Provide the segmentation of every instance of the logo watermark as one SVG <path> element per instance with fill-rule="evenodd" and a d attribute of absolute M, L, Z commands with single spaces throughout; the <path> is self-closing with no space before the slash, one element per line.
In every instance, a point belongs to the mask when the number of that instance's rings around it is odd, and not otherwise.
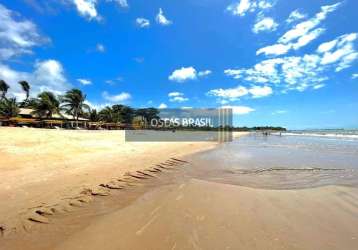
<path fill-rule="evenodd" d="M 133 130 L 125 130 L 125 140 L 129 142 L 151 142 L 149 141 L 159 142 L 168 141 L 166 142 L 185 141 L 220 141 L 218 142 L 232 141 L 232 125 L 233 127 L 232 109 L 160 109 L 158 114 L 153 115 L 149 117 L 140 116 L 133 119 Z"/>

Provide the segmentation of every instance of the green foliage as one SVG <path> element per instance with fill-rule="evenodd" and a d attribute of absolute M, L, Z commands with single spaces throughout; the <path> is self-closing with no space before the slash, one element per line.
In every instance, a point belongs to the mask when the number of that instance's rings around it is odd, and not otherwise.
<path fill-rule="evenodd" d="M 26 99 L 22 102 L 21 107 L 25 107 L 27 104 L 28 98 L 29 100 L 30 92 L 30 86 L 28 82 L 26 81 L 20 81 L 19 84 L 21 85 L 22 89 L 25 93 L 26 95 Z"/>
<path fill-rule="evenodd" d="M 12 98 L 8 99 L 5 98 L 5 99 L 0 100 L 0 116 L 8 118 L 15 117 L 17 116 L 19 112 L 19 108 L 17 102 L 16 103 L 16 98 Z"/>
<path fill-rule="evenodd" d="M 2 100 L 6 98 L 6 95 L 9 88 L 9 86 L 4 80 L 0 80 L 0 90 L 1 94 L 0 99 Z"/>
<path fill-rule="evenodd" d="M 74 89 L 67 91 L 65 95 L 61 97 L 61 102 L 63 103 L 61 107 L 63 109 L 67 112 L 66 113 L 71 115 L 78 121 L 79 117 L 84 115 L 85 111 L 89 111 L 90 109 L 89 104 L 88 106 L 85 102 L 86 98 L 86 95 L 82 93 L 82 91 L 78 89 Z"/>
<path fill-rule="evenodd" d="M 41 117 L 51 118 L 53 114 L 60 114 L 60 102 L 57 98 L 53 93 L 48 91 L 44 91 L 38 95 L 36 102 L 34 102 L 34 111 L 33 113 Z"/>

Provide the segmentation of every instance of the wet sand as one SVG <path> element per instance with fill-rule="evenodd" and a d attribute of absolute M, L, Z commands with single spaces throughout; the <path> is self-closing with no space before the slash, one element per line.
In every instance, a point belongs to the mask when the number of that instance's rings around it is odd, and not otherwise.
<path fill-rule="evenodd" d="M 120 184 L 116 183 L 112 184 L 110 182 L 122 177 L 126 174 L 147 169 L 156 164 L 164 162 L 172 157 L 179 157 L 215 147 L 216 143 L 210 142 L 125 142 L 124 131 L 79 131 L 0 127 L 0 235 L 20 232 L 32 226 L 29 220 L 47 220 L 38 216 L 38 209 L 43 213 L 53 213 L 52 210 L 63 211 L 71 210 L 74 205 L 81 203 L 89 203 L 93 198 L 91 194 L 106 195 L 109 188 L 104 188 L 98 185 L 110 185 L 114 188 Z"/>
<path fill-rule="evenodd" d="M 95 196 L 89 204 L 71 207 L 70 211 L 65 211 L 43 216 L 49 219 L 49 223 L 32 223 L 29 230 L 0 239 L 0 249 L 27 249 L 31 250 L 52 249 L 126 249 L 246 249 L 357 249 L 358 241 L 358 190 L 349 172 L 317 170 L 307 172 L 305 168 L 299 170 L 255 172 L 250 169 L 237 169 L 237 163 L 230 154 L 239 152 L 235 146 L 226 147 L 225 144 L 211 150 L 189 156 L 181 156 L 179 161 L 173 159 L 150 170 L 160 169 L 159 172 L 144 172 L 152 176 L 136 175 L 140 179 L 131 177 L 123 189 L 113 189 L 110 196 Z M 348 178 L 349 182 L 341 181 L 342 176 Z M 322 177 L 329 181 L 321 182 Z"/>
<path fill-rule="evenodd" d="M 298 249 L 356 249 L 358 241 L 358 216 L 357 204 L 352 201 L 358 200 L 358 193 L 356 189 L 333 186 L 301 190 L 284 190 L 279 191 L 256 189 L 203 181 L 193 179 L 179 185 L 170 185 L 159 188 L 147 193 L 127 207 L 96 219 L 85 229 L 71 236 L 54 249 L 70 249 L 158 249 Z"/>

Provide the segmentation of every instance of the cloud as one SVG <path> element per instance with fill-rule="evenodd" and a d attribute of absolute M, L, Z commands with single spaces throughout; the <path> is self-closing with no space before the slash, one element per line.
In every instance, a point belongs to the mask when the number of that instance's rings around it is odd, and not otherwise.
<path fill-rule="evenodd" d="M 150 26 L 150 21 L 148 19 L 140 17 L 141 18 L 136 18 L 136 22 L 137 26 L 142 27 L 140 28 L 145 28 Z"/>
<path fill-rule="evenodd" d="M 207 76 L 211 74 L 213 72 L 210 70 L 206 70 L 198 72 L 198 76 L 201 77 Z"/>
<path fill-rule="evenodd" d="M 328 13 L 335 11 L 340 5 L 342 3 L 336 3 L 336 4 L 324 6 L 321 7 L 321 12 L 317 13 L 314 17 L 306 21 L 302 22 L 298 24 L 292 29 L 286 32 L 278 41 L 278 42 L 283 43 L 288 43 L 306 34 L 311 30 L 320 24 L 321 22 L 322 21 L 326 19 Z"/>
<path fill-rule="evenodd" d="M 358 77 L 358 73 L 354 73 L 354 75 L 353 73 L 351 78 L 353 79 L 357 79 Z"/>
<path fill-rule="evenodd" d="M 82 78 L 76 80 L 83 85 L 91 85 L 92 83 L 92 81 L 88 79 L 80 79 Z"/>
<path fill-rule="evenodd" d="M 320 89 L 326 86 L 324 85 L 326 84 L 319 84 L 314 86 L 313 85 L 313 89 L 318 90 L 316 89 Z"/>
<path fill-rule="evenodd" d="M 236 86 L 238 87 L 224 89 L 222 88 L 210 90 L 206 95 L 218 97 L 220 101 L 226 103 L 229 101 L 235 101 L 244 96 L 251 95 L 252 98 L 259 98 L 271 95 L 273 92 L 272 88 L 268 86 L 253 86 L 249 88 L 242 86 Z"/>
<path fill-rule="evenodd" d="M 284 91 L 293 90 L 303 91 L 308 88 L 318 89 L 324 86 L 324 82 L 328 79 L 327 75 L 332 69 L 338 72 L 346 68 L 351 67 L 354 61 L 358 59 L 358 53 L 353 43 L 358 37 L 358 33 L 351 33 L 342 35 L 331 41 L 325 42 L 319 45 L 315 53 L 298 56 L 291 56 L 281 57 L 264 60 L 250 68 L 228 69 L 224 71 L 227 76 L 250 83 L 263 83 L 280 88 Z"/>
<path fill-rule="evenodd" d="M 288 113 L 288 111 L 284 110 L 277 110 L 273 112 L 272 111 L 272 115 L 280 115 Z"/>
<path fill-rule="evenodd" d="M 13 11 L 8 9 L 0 3 L 0 61 L 9 59 L 13 57 L 25 54 L 33 54 L 32 48 L 39 46 L 50 42 L 50 39 L 41 35 L 40 34 L 36 25 L 32 22 L 28 20 L 24 19 L 17 13 Z"/>
<path fill-rule="evenodd" d="M 233 114 L 238 115 L 243 115 L 248 114 L 255 111 L 256 110 L 252 108 L 247 106 L 233 106 L 225 105 L 227 106 L 223 106 L 220 108 L 227 109 L 232 109 Z"/>
<path fill-rule="evenodd" d="M 287 20 L 285 21 L 289 24 L 298 20 L 300 20 L 306 18 L 306 15 L 301 13 L 297 10 L 296 10 L 292 12 L 291 12 Z"/>
<path fill-rule="evenodd" d="M 338 72 L 346 68 L 350 67 L 353 62 L 358 58 L 358 52 L 354 48 L 353 42 L 358 38 L 358 33 L 351 33 L 340 36 L 333 40 L 328 42 L 323 43 L 318 47 L 317 52 L 322 54 L 322 58 L 321 63 L 322 65 L 326 65 L 335 63 L 339 63 L 338 64 L 335 70 Z"/>
<path fill-rule="evenodd" d="M 254 98 L 259 98 L 268 96 L 272 94 L 273 92 L 272 88 L 268 86 L 253 86 L 253 87 L 249 89 L 249 93 L 253 95 L 251 96 Z"/>
<path fill-rule="evenodd" d="M 272 45 L 259 49 L 256 53 L 256 55 L 264 54 L 267 55 L 282 55 L 287 53 L 292 47 L 291 45 L 277 44 L 273 45 Z"/>
<path fill-rule="evenodd" d="M 172 21 L 168 19 L 167 18 L 164 14 L 163 10 L 161 9 L 163 8 L 159 8 L 159 11 L 156 17 L 156 22 L 161 25 L 166 26 L 171 25 L 172 23 Z"/>
<path fill-rule="evenodd" d="M 252 30 L 254 33 L 258 33 L 264 31 L 273 31 L 277 29 L 278 25 L 273 19 L 269 17 L 264 17 L 266 18 L 259 19 L 255 25 L 254 26 Z"/>
<path fill-rule="evenodd" d="M 168 107 L 165 103 L 161 103 L 158 107 L 160 109 L 166 109 Z"/>
<path fill-rule="evenodd" d="M 102 53 L 104 53 L 106 50 L 105 46 L 103 44 L 99 43 L 96 45 L 96 51 Z"/>
<path fill-rule="evenodd" d="M 189 80 L 193 80 L 197 78 L 197 72 L 195 68 L 191 67 L 183 67 L 180 69 L 174 70 L 170 76 L 169 75 L 169 80 L 179 82 L 183 82 Z"/>
<path fill-rule="evenodd" d="M 264 0 L 241 0 L 239 1 L 234 3 L 228 6 L 226 10 L 230 12 L 232 14 L 238 16 L 244 16 L 248 13 L 251 12 L 251 13 L 256 11 L 257 10 L 261 11 L 272 8 L 274 5 L 274 1 Z"/>
<path fill-rule="evenodd" d="M 293 49 L 297 50 L 302 47 L 305 46 L 320 36 L 326 30 L 322 28 L 315 28 L 324 20 L 325 20 L 328 14 L 336 10 L 342 3 L 336 3 L 336 4 L 324 6 L 321 7 L 321 11 L 312 18 L 297 24 L 292 29 L 288 31 L 278 39 L 277 43 L 273 45 L 267 46 L 258 50 L 257 50 L 256 54 L 275 55 L 281 55 L 286 54 L 289 50 Z"/>
<path fill-rule="evenodd" d="M 234 101 L 238 99 L 243 96 L 247 95 L 249 92 L 247 88 L 242 86 L 238 86 L 234 88 L 230 88 L 224 89 L 222 88 L 210 90 L 207 94 L 210 96 L 213 96 L 218 97 L 222 99 L 227 99 L 231 101 Z"/>
<path fill-rule="evenodd" d="M 193 109 L 193 107 L 189 106 L 182 106 L 181 109 L 184 110 Z"/>
<path fill-rule="evenodd" d="M 170 97 L 169 101 L 172 102 L 184 102 L 189 100 L 189 99 L 185 97 L 183 93 L 179 92 L 172 92 L 168 94 L 168 97 Z"/>
<path fill-rule="evenodd" d="M 122 8 L 128 8 L 129 6 L 129 5 L 127 1 L 128 0 L 107 0 L 107 2 L 115 2 Z"/>
<path fill-rule="evenodd" d="M 183 67 L 172 72 L 168 79 L 172 81 L 180 82 L 184 82 L 190 80 L 194 80 L 198 78 L 199 77 L 205 77 L 211 74 L 213 72 L 210 70 L 205 70 L 197 72 L 197 71 L 194 67 L 190 66 L 191 67 Z"/>
<path fill-rule="evenodd" d="M 100 20 L 101 18 L 98 13 L 96 8 L 97 2 L 97 0 L 73 0 L 73 2 L 75 5 L 80 15 L 90 20 Z"/>
<path fill-rule="evenodd" d="M 71 87 L 67 80 L 65 76 L 63 67 L 61 63 L 55 60 L 46 60 L 42 61 L 38 61 L 35 63 L 33 72 L 29 72 L 17 71 L 13 69 L 6 65 L 0 63 L 0 79 L 4 80 L 10 85 L 9 94 L 18 97 L 23 97 L 23 92 L 18 82 L 22 80 L 28 81 L 31 87 L 31 96 L 35 96 L 39 93 L 43 91 L 51 91 L 57 94 L 62 94 Z"/>
<path fill-rule="evenodd" d="M 131 95 L 129 93 L 125 92 L 120 93 L 116 95 L 110 95 L 107 91 L 103 91 L 105 92 L 102 92 L 102 96 L 106 101 L 113 102 L 124 102 L 129 100 L 130 98 L 131 100 Z"/>

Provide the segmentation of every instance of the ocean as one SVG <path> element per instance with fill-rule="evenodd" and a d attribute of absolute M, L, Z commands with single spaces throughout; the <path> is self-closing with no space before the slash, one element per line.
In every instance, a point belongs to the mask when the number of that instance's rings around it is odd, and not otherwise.
<path fill-rule="evenodd" d="M 260 133 L 251 133 L 229 143 L 225 143 L 210 151 L 195 155 L 191 159 L 195 166 L 189 175 L 196 178 L 233 184 L 263 188 L 278 189 L 308 188 L 329 185 L 339 185 L 358 186 L 358 144 L 357 131 L 321 131 L 291 131 L 284 133 L 277 133 L 265 136 Z"/>

